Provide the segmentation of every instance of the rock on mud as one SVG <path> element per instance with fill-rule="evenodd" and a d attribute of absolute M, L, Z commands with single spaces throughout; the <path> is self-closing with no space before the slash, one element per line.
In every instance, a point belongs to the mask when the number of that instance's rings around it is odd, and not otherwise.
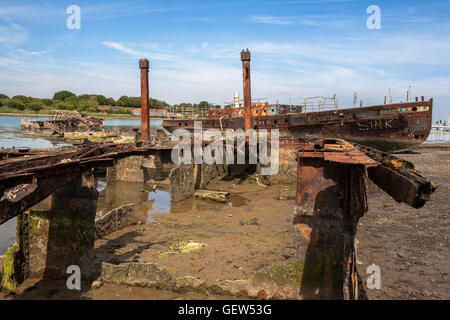
<path fill-rule="evenodd" d="M 95 239 L 100 238 L 115 231 L 119 230 L 125 227 L 136 223 L 135 208 L 135 204 L 126 204 L 112 210 L 100 217 L 95 220 Z"/>

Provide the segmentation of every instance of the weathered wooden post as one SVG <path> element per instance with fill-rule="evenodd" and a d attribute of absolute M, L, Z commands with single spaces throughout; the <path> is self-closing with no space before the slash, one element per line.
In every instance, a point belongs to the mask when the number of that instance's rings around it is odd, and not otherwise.
<path fill-rule="evenodd" d="M 251 56 L 248 48 L 246 51 L 242 50 L 241 53 L 241 58 L 243 70 L 243 83 L 244 105 L 244 131 L 247 131 L 251 126 L 251 92 L 250 69 L 250 64 Z"/>
<path fill-rule="evenodd" d="M 139 62 L 140 71 L 141 91 L 141 116 L 142 138 L 143 143 L 149 143 L 150 139 L 150 118 L 148 100 L 149 102 L 149 84 L 148 79 L 149 63 L 148 59 L 140 59 Z"/>
<path fill-rule="evenodd" d="M 300 292 L 304 299 L 358 299 L 358 284 L 356 266 L 356 255 L 354 243 L 358 220 L 367 212 L 367 195 L 366 190 L 367 168 L 378 164 L 348 144 L 344 145 L 328 144 L 322 140 L 302 145 L 297 155 L 298 167 L 296 205 L 294 217 L 296 256 L 299 261 L 304 263 L 304 267 Z M 322 145 L 318 150 L 314 145 Z"/>

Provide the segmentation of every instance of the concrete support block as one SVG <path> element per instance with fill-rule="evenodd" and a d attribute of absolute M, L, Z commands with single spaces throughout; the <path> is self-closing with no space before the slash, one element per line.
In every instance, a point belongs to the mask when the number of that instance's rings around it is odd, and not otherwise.
<path fill-rule="evenodd" d="M 107 182 L 121 181 L 128 182 L 145 182 L 144 173 L 143 169 L 142 164 L 144 157 L 142 156 L 131 156 L 126 158 L 116 161 L 114 167 L 107 168 Z"/>
<path fill-rule="evenodd" d="M 17 226 L 17 236 L 20 253 L 23 258 L 22 265 L 24 278 L 38 277 L 46 279 L 52 279 L 65 278 L 67 267 L 71 265 L 78 265 L 81 270 L 82 278 L 89 279 L 95 274 L 94 257 L 94 224 L 98 194 L 94 184 L 93 176 L 89 174 L 81 176 L 58 190 L 38 205 L 23 213 L 18 217 Z"/>
<path fill-rule="evenodd" d="M 195 189 L 194 169 L 194 165 L 185 164 L 181 164 L 170 171 L 169 178 L 169 191 L 171 196 L 171 200 L 173 203 L 181 201 L 185 199 L 190 196 L 194 195 Z"/>
<path fill-rule="evenodd" d="M 116 161 L 114 167 L 107 168 L 107 182 L 121 181 L 124 182 L 137 182 L 160 181 L 166 179 L 170 172 L 170 170 L 177 166 L 171 162 L 168 162 L 166 158 L 163 163 L 160 152 L 155 154 L 147 156 L 133 156 Z"/>
<path fill-rule="evenodd" d="M 265 176 L 267 181 L 269 185 L 284 184 L 282 185 L 291 184 L 295 184 L 296 182 L 297 163 L 296 158 L 296 151 L 297 145 L 286 145 L 280 144 L 279 149 L 279 163 L 278 172 L 272 175 Z M 257 173 L 260 173 L 261 164 L 258 165 Z M 270 167 L 270 165 L 266 165 L 266 167 Z"/>

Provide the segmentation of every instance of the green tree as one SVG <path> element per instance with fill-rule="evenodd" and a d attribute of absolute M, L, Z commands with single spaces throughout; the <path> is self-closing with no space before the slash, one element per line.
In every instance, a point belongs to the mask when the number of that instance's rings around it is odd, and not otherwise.
<path fill-rule="evenodd" d="M 63 91 L 59 91 L 55 93 L 54 92 L 53 100 L 58 100 L 63 101 L 68 98 L 72 96 L 76 96 L 75 94 L 71 92 L 66 90 L 61 90 Z"/>
<path fill-rule="evenodd" d="M 116 105 L 116 101 L 111 97 L 109 98 L 107 98 L 107 100 L 105 104 L 110 106 L 114 106 Z"/>
<path fill-rule="evenodd" d="M 3 94 L 0 93 L 0 99 L 9 99 L 9 97 L 7 95 Z"/>
<path fill-rule="evenodd" d="M 27 109 L 30 109 L 36 112 L 38 112 L 44 108 L 44 104 L 38 101 L 33 101 L 29 103 L 26 106 Z"/>
<path fill-rule="evenodd" d="M 95 113 L 99 111 L 97 106 L 91 106 L 89 107 L 88 107 L 86 111 L 91 113 Z"/>
<path fill-rule="evenodd" d="M 209 108 L 209 103 L 206 101 L 202 101 L 198 104 L 199 108 L 204 110 Z"/>
<path fill-rule="evenodd" d="M 150 98 L 149 101 L 149 107 L 152 109 L 162 109 L 168 104 L 164 101 L 161 101 L 153 98 Z"/>
<path fill-rule="evenodd" d="M 62 102 L 59 102 L 54 105 L 56 110 L 72 110 L 74 109 L 70 109 L 66 104 Z"/>
<path fill-rule="evenodd" d="M 117 106 L 126 106 L 128 103 L 128 96 L 121 96 L 117 101 Z"/>
<path fill-rule="evenodd" d="M 80 94 L 82 95 L 78 95 L 78 98 L 82 100 L 88 100 L 91 95 L 89 94 Z"/>
<path fill-rule="evenodd" d="M 14 108 L 21 111 L 25 110 L 25 104 L 22 102 L 18 100 L 10 100 L 9 102 L 8 100 L 7 106 L 11 108 Z"/>
<path fill-rule="evenodd" d="M 83 100 L 94 101 L 98 104 L 101 105 L 106 105 L 107 103 L 107 99 L 106 97 L 102 95 L 92 94 L 82 94 L 77 97 Z"/>
<path fill-rule="evenodd" d="M 12 99 L 20 101 L 25 104 L 26 103 L 33 101 L 33 98 L 32 97 L 28 97 L 23 95 L 17 95 L 12 98 Z"/>
<path fill-rule="evenodd" d="M 106 105 L 108 104 L 108 100 L 105 96 L 101 95 L 96 95 L 97 100 L 99 105 Z"/>
<path fill-rule="evenodd" d="M 126 108 L 124 109 L 120 109 L 118 112 L 121 114 L 132 114 L 132 111 L 130 109 Z"/>
<path fill-rule="evenodd" d="M 94 104 L 96 105 L 100 104 L 99 103 L 97 96 L 93 95 L 91 95 L 88 100 L 89 102 Z"/>
<path fill-rule="evenodd" d="M 44 98 L 45 99 L 41 99 L 41 101 L 44 105 L 49 106 L 51 106 L 53 103 L 52 99 Z"/>

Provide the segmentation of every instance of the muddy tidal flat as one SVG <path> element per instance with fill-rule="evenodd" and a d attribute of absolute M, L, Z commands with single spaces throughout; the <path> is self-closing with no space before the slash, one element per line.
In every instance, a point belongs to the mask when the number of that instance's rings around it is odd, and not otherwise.
<path fill-rule="evenodd" d="M 450 143 L 441 144 L 425 144 L 411 152 L 395 155 L 414 163 L 417 170 L 438 186 L 437 190 L 432 194 L 431 198 L 422 209 L 415 209 L 403 204 L 398 203 L 383 192 L 377 192 L 369 194 L 369 211 L 360 221 L 357 234 L 358 259 L 360 263 L 358 267 L 359 273 L 365 280 L 367 267 L 372 264 L 379 266 L 381 273 L 381 290 L 365 290 L 369 299 L 450 299 L 450 198 Z"/>
<path fill-rule="evenodd" d="M 117 265 L 129 263 L 153 263 L 167 272 L 174 278 L 188 280 L 183 283 L 177 282 L 166 288 L 148 288 L 112 283 L 83 283 L 81 292 L 68 292 L 63 281 L 55 283 L 26 281 L 22 286 L 22 291 L 10 299 L 64 299 L 68 298 L 85 299 L 228 299 L 236 296 L 224 295 L 211 284 L 223 281 L 231 281 L 236 284 L 261 274 L 267 274 L 267 270 L 278 271 L 273 266 L 288 266 L 295 254 L 293 239 L 293 216 L 295 185 L 264 186 L 255 181 L 234 179 L 213 181 L 207 189 L 231 192 L 231 204 L 226 204 L 191 198 L 172 206 L 170 213 L 152 215 L 152 222 L 129 226 L 95 241 L 95 257 L 97 261 Z M 365 297 L 372 300 L 385 299 L 450 299 L 450 262 L 449 246 L 450 144 L 426 144 L 411 152 L 395 155 L 414 163 L 417 169 L 439 187 L 422 209 L 415 209 L 399 203 L 375 188 L 369 193 L 369 211 L 360 219 L 356 238 L 358 266 L 358 272 L 363 282 Z M 381 289 L 371 289 L 366 287 L 367 267 L 374 264 L 381 269 Z"/>

